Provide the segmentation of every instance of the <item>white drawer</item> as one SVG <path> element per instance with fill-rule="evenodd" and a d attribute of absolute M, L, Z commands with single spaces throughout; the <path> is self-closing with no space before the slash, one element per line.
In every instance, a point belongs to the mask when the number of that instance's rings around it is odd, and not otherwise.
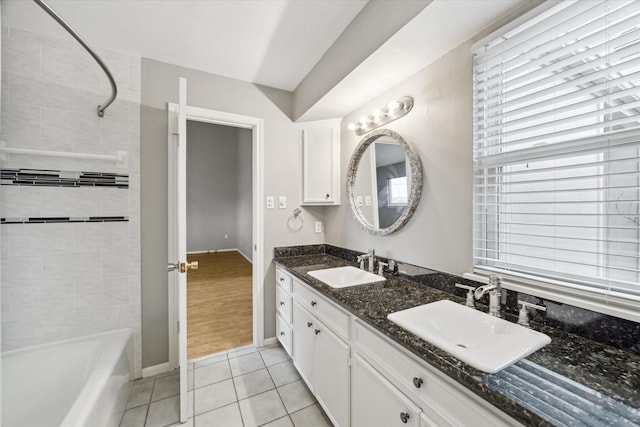
<path fill-rule="evenodd" d="M 290 274 L 280 267 L 276 267 L 276 281 L 278 285 L 288 292 L 292 292 L 292 277 Z"/>
<path fill-rule="evenodd" d="M 317 317 L 338 335 L 349 341 L 350 333 L 350 316 L 347 312 L 340 308 L 333 302 L 322 296 L 305 284 L 294 278 L 293 285 L 294 289 L 293 293 L 296 300 L 311 313 Z"/>
<path fill-rule="evenodd" d="M 438 425 L 474 425 L 513 426 L 521 424 L 491 405 L 456 382 L 407 351 L 400 349 L 397 344 L 388 342 L 386 338 L 357 319 L 354 323 L 354 339 L 358 352 L 400 390 L 419 405 L 427 417 L 439 420 Z"/>
<path fill-rule="evenodd" d="M 277 339 L 279 340 L 283 347 L 291 357 L 293 356 L 292 351 L 292 330 L 290 326 L 287 322 L 282 319 L 280 315 L 276 315 L 276 329 Z"/>
<path fill-rule="evenodd" d="M 292 298 L 290 294 L 286 292 L 279 286 L 276 289 L 276 303 L 278 312 L 287 323 L 291 323 L 292 319 Z"/>

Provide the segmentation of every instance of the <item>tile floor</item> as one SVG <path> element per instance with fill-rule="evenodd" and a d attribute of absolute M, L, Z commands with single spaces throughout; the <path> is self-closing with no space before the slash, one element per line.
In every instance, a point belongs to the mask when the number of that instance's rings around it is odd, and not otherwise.
<path fill-rule="evenodd" d="M 191 362 L 188 370 L 189 418 L 186 424 L 179 424 L 179 374 L 175 372 L 162 374 L 152 377 L 135 381 L 120 427 L 158 427 L 173 426 L 196 427 L 328 427 L 332 425 L 300 377 L 288 355 L 280 345 L 259 349 L 249 346 L 214 355 Z"/>

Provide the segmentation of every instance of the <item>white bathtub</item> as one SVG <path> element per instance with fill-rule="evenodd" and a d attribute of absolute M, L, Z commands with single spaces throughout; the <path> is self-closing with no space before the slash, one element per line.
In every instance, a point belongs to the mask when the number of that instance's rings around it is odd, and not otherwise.
<path fill-rule="evenodd" d="M 118 426 L 132 386 L 133 346 L 133 332 L 130 328 L 113 331 L 2 353 L 2 427 L 53 427 Z"/>

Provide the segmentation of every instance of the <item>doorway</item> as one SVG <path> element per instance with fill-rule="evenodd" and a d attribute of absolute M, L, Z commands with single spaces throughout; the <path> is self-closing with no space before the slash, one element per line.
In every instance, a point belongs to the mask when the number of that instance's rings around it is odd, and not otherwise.
<path fill-rule="evenodd" d="M 263 255 L 263 207 L 257 202 L 263 198 L 263 119 L 195 107 L 186 105 L 182 114 L 178 104 L 168 103 L 169 123 L 168 131 L 169 147 L 169 196 L 168 200 L 169 220 L 169 260 L 180 259 L 178 242 L 186 238 L 186 215 L 178 214 L 181 205 L 180 200 L 187 197 L 180 197 L 180 188 L 186 187 L 186 182 L 180 184 L 181 168 L 186 168 L 186 155 L 183 159 L 184 164 L 179 162 L 179 140 L 180 116 L 185 115 L 184 123 L 186 135 L 186 125 L 189 121 L 202 123 L 228 126 L 248 130 L 251 135 L 251 168 L 252 172 L 251 209 L 251 244 L 243 240 L 243 245 L 252 262 L 251 275 L 252 322 L 252 343 L 257 347 L 262 347 L 264 342 L 263 317 L 264 310 L 263 291 L 264 262 Z M 187 330 L 180 325 L 187 325 L 186 312 L 186 285 L 180 286 L 181 280 L 187 281 L 176 274 L 169 274 L 169 364 L 168 369 L 183 368 L 179 360 L 187 354 Z M 186 199 L 183 206 L 186 210 Z M 179 218 L 184 218 L 182 224 Z M 183 322 L 178 321 L 182 318 Z"/>
<path fill-rule="evenodd" d="M 187 276 L 187 358 L 192 360 L 253 343 L 252 264 L 252 211 L 252 130 L 244 128 L 187 120 L 186 212 L 187 252 L 187 262 L 198 261 L 198 270 L 189 270 Z"/>

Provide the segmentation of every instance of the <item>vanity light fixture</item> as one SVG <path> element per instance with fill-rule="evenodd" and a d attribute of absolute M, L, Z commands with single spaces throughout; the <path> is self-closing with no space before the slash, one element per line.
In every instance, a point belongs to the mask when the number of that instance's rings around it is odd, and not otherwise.
<path fill-rule="evenodd" d="M 370 131 L 387 124 L 406 115 L 413 108 L 413 98 L 408 95 L 397 100 L 392 101 L 386 106 L 382 108 L 374 110 L 370 115 L 361 117 L 357 123 L 348 123 L 348 129 L 354 131 L 359 136 L 363 135 Z"/>

